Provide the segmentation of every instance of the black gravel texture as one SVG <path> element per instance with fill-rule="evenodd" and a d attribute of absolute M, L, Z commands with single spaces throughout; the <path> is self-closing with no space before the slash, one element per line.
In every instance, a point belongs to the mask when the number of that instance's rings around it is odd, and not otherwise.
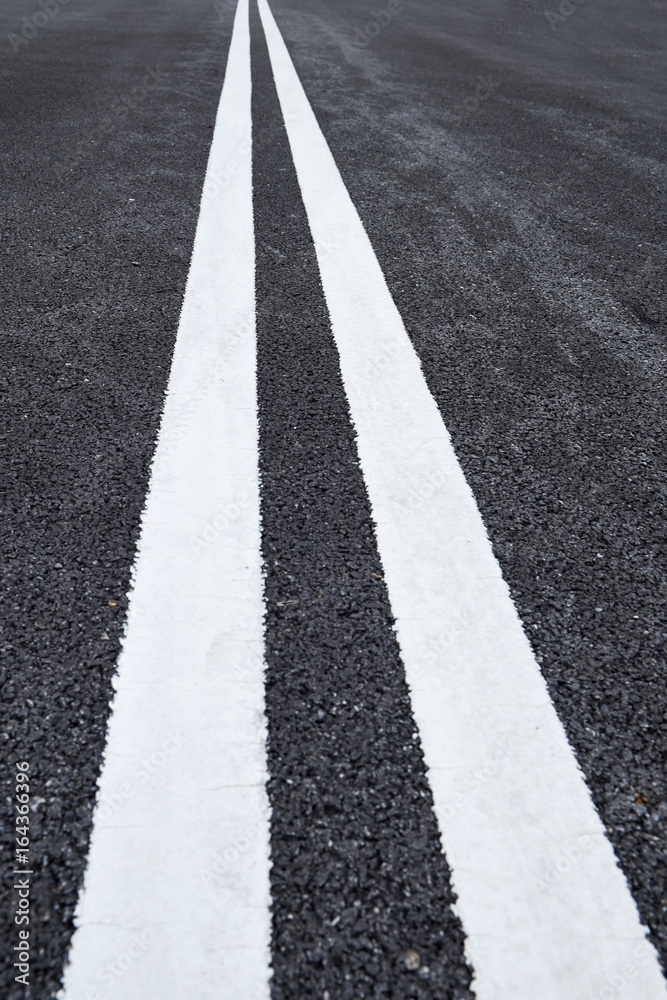
<path fill-rule="evenodd" d="M 652 937 L 667 963 L 667 658 L 665 654 L 665 367 L 667 348 L 665 204 L 666 0 L 585 0 L 559 20 L 556 0 L 403 0 L 387 21 L 385 0 L 271 0 L 274 12 L 415 345 L 558 709 Z M 50 1000 L 59 984 L 83 868 L 132 564 L 235 10 L 227 0 L 71 0 L 15 52 L 10 39 L 39 8 L 33 0 L 3 0 L 0 6 L 0 339 L 1 470 L 0 743 L 2 749 L 0 835 L 5 862 L 13 856 L 12 784 L 15 760 L 29 760 L 32 780 L 32 990 L 17 987 L 6 948 L 0 954 L 0 996 L 13 1000 Z M 433 816 L 314 259 L 256 18 L 253 13 L 264 541 L 267 570 L 271 794 L 273 805 L 275 998 L 470 997 L 462 942 Z M 0 941 L 15 941 L 11 868 L 3 861 Z M 406 969 L 406 951 L 419 954 L 418 969 Z"/>
<path fill-rule="evenodd" d="M 2 195 L 0 254 L 0 406 L 2 411 L 0 704 L 2 877 L 0 995 L 7 1000 L 50 997 L 58 986 L 86 856 L 91 815 L 136 540 L 190 256 L 209 146 L 225 67 L 233 8 L 216 10 L 211 0 L 94 0 L 73 0 L 16 53 L 6 39 L 38 5 L 4 0 L 0 7 L 0 188 Z M 31 781 L 31 991 L 15 983 L 11 946 L 17 942 L 12 885 L 14 762 L 29 761 Z"/>
<path fill-rule="evenodd" d="M 331 1000 L 471 998 L 461 925 L 448 906 L 454 901 L 399 653 L 351 423 L 309 230 L 256 11 L 252 17 L 253 43 L 254 202 L 257 247 L 258 361 L 263 537 L 265 567 L 269 794 L 272 808 L 273 1000 Z"/>
<path fill-rule="evenodd" d="M 667 965 L 667 817 L 666 496 L 667 226 L 665 4 L 588 0 L 554 23 L 545 14 L 559 5 L 527 0 L 520 2 L 408 0 L 380 31 L 365 29 L 387 4 L 325 0 L 275 0 L 272 6 L 302 81 L 378 256 L 481 510 L 495 550 L 557 707 L 663 965 Z"/>

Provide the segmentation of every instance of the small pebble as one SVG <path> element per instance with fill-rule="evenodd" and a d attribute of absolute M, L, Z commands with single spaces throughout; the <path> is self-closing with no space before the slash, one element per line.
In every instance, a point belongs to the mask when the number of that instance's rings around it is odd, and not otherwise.
<path fill-rule="evenodd" d="M 418 969 L 420 964 L 420 957 L 418 953 L 413 950 L 407 950 L 404 955 L 404 960 L 406 968 L 411 971 Z"/>

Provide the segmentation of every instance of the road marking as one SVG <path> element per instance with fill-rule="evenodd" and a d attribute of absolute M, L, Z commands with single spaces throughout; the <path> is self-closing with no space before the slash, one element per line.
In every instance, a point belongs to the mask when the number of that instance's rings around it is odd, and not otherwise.
<path fill-rule="evenodd" d="M 360 459 L 376 524 L 376 533 L 444 844 L 451 867 L 479 1000 L 602 1000 L 622 991 L 624 1000 L 664 1000 L 667 992 L 654 951 L 646 941 L 637 910 L 552 703 L 495 558 L 480 515 L 370 243 L 305 94 L 266 0 L 258 0 L 276 85 L 316 251 L 358 442 Z"/>
<path fill-rule="evenodd" d="M 266 791 L 263 649 L 263 583 L 261 570 L 256 379 L 254 256 L 251 161 L 251 93 L 248 0 L 239 0 L 212 146 L 169 385 L 144 516 L 126 636 L 120 661 L 88 864 L 64 991 L 67 1000 L 268 1000 L 270 925 L 268 805 Z M 217 532 L 207 545 L 195 544 L 221 511 L 234 510 L 233 532 Z"/>

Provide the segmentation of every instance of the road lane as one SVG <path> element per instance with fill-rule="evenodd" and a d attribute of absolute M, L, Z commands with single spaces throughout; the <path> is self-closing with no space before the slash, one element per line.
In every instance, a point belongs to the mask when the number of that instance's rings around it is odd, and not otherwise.
<path fill-rule="evenodd" d="M 84 886 L 79 900 L 63 998 L 77 1000 L 93 988 L 102 997 L 135 1000 L 149 996 L 224 998 L 269 997 L 269 861 L 265 750 L 262 583 L 260 537 L 255 318 L 255 252 L 252 205 L 250 44 L 247 0 L 238 4 L 188 279 L 143 520 L 123 648 L 119 662 Z M 233 533 L 217 539 L 215 546 L 197 544 L 198 531 L 221 510 L 229 509 L 242 494 L 245 499 L 235 516 Z M 145 938 L 145 951 L 110 985 L 102 973 L 138 934 Z M 160 760 L 154 749 L 170 734 L 179 743 L 170 760 Z M 148 758 L 156 772 L 134 789 L 136 762 Z M 220 178 L 232 160 L 238 163 L 225 184 Z"/>
<path fill-rule="evenodd" d="M 453 995 L 468 1000 L 471 974 L 463 956 L 464 932 L 453 911 L 448 865 L 441 848 L 421 747 L 412 712 L 355 439 L 312 240 L 276 92 L 260 21 L 255 9 L 252 24 L 255 219 L 257 231 L 258 363 L 263 542 L 266 578 L 266 626 L 269 795 L 272 803 L 273 991 L 276 998 L 391 995 L 426 997 Z M 326 243 L 324 254 L 339 254 L 340 248 Z M 409 952 L 418 968 L 405 965 Z"/>
<path fill-rule="evenodd" d="M 0 331 L 2 342 L 2 511 L 0 727 L 6 761 L 29 760 L 32 777 L 31 843 L 35 874 L 32 880 L 32 991 L 42 997 L 53 996 L 58 986 L 87 853 L 93 803 L 140 521 L 191 254 L 209 148 L 231 34 L 233 6 L 216 8 L 207 0 L 137 4 L 128 0 L 74 0 L 24 48 L 14 54 L 5 36 L 31 9 L 31 4 L 0 4 L 0 187 L 2 191 Z M 25 990 L 15 982 L 10 948 L 0 951 L 0 993 L 11 1000 L 22 1000 Z M 15 936 L 9 877 L 5 867 L 0 939 L 13 944 Z M 3 857 L 13 856 L 12 814 L 2 810 Z M 14 772 L 2 770 L 6 802 Z"/>
<path fill-rule="evenodd" d="M 493 555 L 473 497 L 456 462 L 449 439 L 363 227 L 320 130 L 265 0 L 258 0 L 274 75 L 313 239 L 354 426 L 399 641 L 445 849 L 451 856 L 452 877 L 466 934 L 466 949 L 475 970 L 474 989 L 480 1000 L 501 996 L 557 998 L 592 993 L 614 965 L 630 965 L 642 953 L 643 971 L 625 990 L 627 996 L 664 998 L 667 991 L 626 884 L 602 828 Z M 547 893 L 535 891 L 546 855 L 554 843 L 580 849 L 576 878 L 560 879 Z M 477 795 L 470 795 L 470 775 L 492 760 L 491 778 Z M 447 649 L 425 662 L 424 649 L 435 648 L 442 630 L 456 634 Z M 411 503 L 416 484 L 437 483 L 417 507 Z M 506 749 L 500 764 L 493 757 L 498 747 Z"/>
<path fill-rule="evenodd" d="M 281 0 L 272 8 L 320 124 L 363 222 L 446 425 L 559 713 L 654 942 L 666 961 L 667 814 L 665 652 L 665 311 L 665 84 L 662 9 L 586 4 L 552 32 L 541 5 L 408 3 L 362 47 L 356 34 L 381 7 Z M 548 873 L 566 846 L 557 842 L 543 860 Z"/>

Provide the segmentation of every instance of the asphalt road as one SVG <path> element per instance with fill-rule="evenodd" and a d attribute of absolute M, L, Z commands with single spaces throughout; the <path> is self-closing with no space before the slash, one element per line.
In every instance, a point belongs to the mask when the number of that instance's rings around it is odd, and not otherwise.
<path fill-rule="evenodd" d="M 448 429 L 552 697 L 664 968 L 667 963 L 667 690 L 665 682 L 665 119 L 665 4 L 585 1 L 565 16 L 534 2 L 381 3 L 274 0 L 273 10 L 305 89 L 368 234 Z M 204 0 L 70 0 L 22 44 L 25 0 L 5 0 L 0 15 L 2 362 L 2 725 L 6 787 L 2 834 L 7 859 L 13 854 L 13 763 L 30 760 L 34 811 L 31 815 L 35 946 L 32 993 L 15 984 L 9 950 L 2 952 L 2 992 L 10 1000 L 51 997 L 58 988 L 83 872 L 130 576 L 197 218 L 208 151 L 232 28 L 233 6 Z M 257 272 L 260 459 L 267 611 L 266 628 L 275 998 L 471 997 L 462 926 L 451 908 L 450 872 L 440 846 L 338 367 L 304 213 L 256 14 L 251 7 Z M 429 976 L 415 976 L 400 958 L 408 946 L 418 951 Z M 13 936 L 9 903 L 2 909 L 2 939 Z M 9 901 L 13 876 L 7 863 L 2 880 Z"/>

